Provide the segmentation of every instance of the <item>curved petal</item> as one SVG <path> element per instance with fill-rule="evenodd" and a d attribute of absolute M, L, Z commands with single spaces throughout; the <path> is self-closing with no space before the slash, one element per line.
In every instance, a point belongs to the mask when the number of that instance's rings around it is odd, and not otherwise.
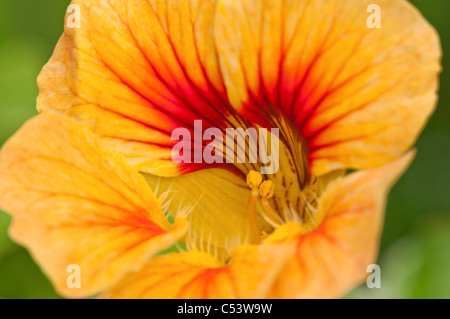
<path fill-rule="evenodd" d="M 224 124 L 227 120 L 226 94 L 220 73 L 214 42 L 212 21 L 214 17 L 215 1 L 166 0 L 158 1 L 132 0 L 128 1 L 116 0 L 101 1 L 93 0 L 75 0 L 71 3 L 79 6 L 82 19 L 80 28 L 66 28 L 49 63 L 45 66 L 38 80 L 40 95 L 38 99 L 38 109 L 42 112 L 60 112 L 71 116 L 83 122 L 125 156 L 131 164 L 143 171 L 164 176 L 171 176 L 198 169 L 200 165 L 176 165 L 171 159 L 171 150 L 176 142 L 170 139 L 174 128 L 187 128 L 193 131 L 194 120 L 203 120 L 203 130 L 209 126 L 220 127 L 231 127 Z"/>
<path fill-rule="evenodd" d="M 104 298 L 113 298 L 117 299 L 132 298 L 145 298 L 149 299 L 158 298 L 170 299 L 174 298 L 191 299 L 257 298 L 263 298 L 269 290 L 276 276 L 279 272 L 288 255 L 287 246 L 274 249 L 270 245 L 263 247 L 245 245 L 237 248 L 232 255 L 230 264 L 226 266 L 220 263 L 210 255 L 196 251 L 157 257 L 151 260 L 141 272 L 129 276 L 111 290 L 100 296 Z"/>
<path fill-rule="evenodd" d="M 367 21 L 372 13 L 367 11 L 372 0 L 285 0 L 281 1 L 261 0 L 219 0 L 215 25 L 215 33 L 220 60 L 230 102 L 247 118 L 265 127 L 272 127 L 273 123 L 268 115 L 276 111 L 289 120 L 307 144 L 313 175 L 320 175 L 338 168 L 367 168 L 380 166 L 396 158 L 413 144 L 436 104 L 441 52 L 439 39 L 436 32 L 410 3 L 404 0 L 381 0 L 376 2 L 381 10 L 381 28 L 369 29 Z"/>
<path fill-rule="evenodd" d="M 0 207 L 14 216 L 10 232 L 14 239 L 28 248 L 33 256 L 53 282 L 59 293 L 71 297 L 90 296 L 110 286 L 122 278 L 127 272 L 139 270 L 151 256 L 171 246 L 187 232 L 187 222 L 178 218 L 173 226 L 168 223 L 157 199 L 143 178 L 116 153 L 110 150 L 85 128 L 71 119 L 60 115 L 41 114 L 30 121 L 6 143 L 0 154 Z M 71 264 L 79 265 L 81 272 L 81 288 L 68 288 L 67 281 L 69 274 L 66 269 Z"/>
<path fill-rule="evenodd" d="M 192 134 L 194 119 L 203 120 L 204 127 L 236 127 L 236 110 L 252 122 L 267 127 L 277 127 L 278 119 L 272 115 L 274 108 L 300 132 L 310 151 L 311 168 L 314 175 L 320 175 L 339 168 L 365 168 L 378 166 L 393 160 L 412 145 L 435 106 L 441 53 L 438 36 L 415 8 L 405 0 L 382 0 L 377 2 L 381 10 L 382 28 L 369 29 L 368 24 L 370 0 L 285 0 L 281 1 L 259 0 L 197 0 L 157 1 L 131 0 L 88 1 L 74 0 L 80 7 L 83 21 L 79 29 L 66 28 L 52 58 L 39 77 L 40 94 L 37 105 L 40 111 L 58 111 L 81 120 L 119 151 L 140 170 L 163 176 L 173 176 L 203 168 L 206 164 L 175 164 L 171 159 L 171 150 L 175 143 L 170 137 L 175 128 L 188 128 Z"/>
<path fill-rule="evenodd" d="M 208 169 L 172 178 L 166 178 L 149 175 L 145 175 L 148 182 L 160 198 L 164 198 L 162 206 L 174 215 L 182 215 L 189 214 L 189 221 L 190 227 L 188 241 L 190 246 L 198 247 L 202 250 L 208 250 L 221 260 L 228 258 L 230 252 L 238 245 L 245 241 L 249 235 L 249 227 L 246 212 L 246 207 L 251 191 L 241 177 L 222 169 Z"/>
<path fill-rule="evenodd" d="M 317 228 L 313 232 L 305 233 L 299 224 L 285 224 L 267 239 L 266 244 L 284 244 L 289 243 L 295 248 L 295 256 L 287 262 L 275 283 L 268 297 L 277 298 L 334 298 L 342 296 L 350 289 L 364 281 L 369 275 L 366 271 L 368 266 L 376 261 L 384 214 L 385 203 L 389 189 L 408 166 L 415 154 L 411 152 L 398 160 L 380 168 L 354 173 L 332 184 L 322 197 L 318 214 L 322 220 Z"/>
<path fill-rule="evenodd" d="M 245 245 L 237 247 L 233 252 L 228 266 L 223 264 L 209 254 L 196 251 L 153 258 L 141 272 L 129 276 L 101 297 L 106 298 L 303 298 L 338 297 L 367 277 L 366 268 L 376 257 L 387 191 L 409 164 L 413 156 L 412 152 L 400 159 L 381 168 L 355 173 L 334 183 L 323 196 L 318 216 L 320 225 L 314 231 L 306 233 L 298 223 L 285 224 L 269 237 L 264 244 L 259 246 Z"/>

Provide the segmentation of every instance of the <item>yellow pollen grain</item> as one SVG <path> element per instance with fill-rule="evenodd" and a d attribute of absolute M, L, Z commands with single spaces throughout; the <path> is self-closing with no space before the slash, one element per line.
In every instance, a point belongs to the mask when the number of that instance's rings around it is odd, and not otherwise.
<path fill-rule="evenodd" d="M 262 175 L 259 172 L 252 170 L 248 173 L 247 178 L 247 183 L 251 189 L 258 189 L 259 185 L 261 184 L 263 179 Z"/>
<path fill-rule="evenodd" d="M 259 193 L 262 198 L 264 198 L 269 199 L 273 197 L 274 193 L 274 184 L 272 181 L 268 180 L 269 181 L 265 181 L 260 185 L 259 189 Z"/>

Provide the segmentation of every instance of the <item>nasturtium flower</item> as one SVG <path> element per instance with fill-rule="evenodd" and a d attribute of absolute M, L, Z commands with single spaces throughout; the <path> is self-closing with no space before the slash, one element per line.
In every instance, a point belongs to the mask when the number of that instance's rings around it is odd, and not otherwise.
<path fill-rule="evenodd" d="M 39 76 L 38 116 L 30 120 L 3 147 L 0 157 L 0 206 L 12 215 L 11 236 L 28 249 L 61 294 L 68 297 L 143 298 L 310 298 L 339 297 L 368 277 L 367 269 L 376 259 L 388 191 L 412 161 L 415 152 L 410 150 L 436 105 L 441 52 L 438 34 L 406 0 L 379 0 L 382 28 L 367 27 L 369 0 L 108 0 L 74 0 L 81 13 L 80 27 L 66 27 L 52 57 Z M 279 128 L 279 170 L 273 174 L 261 174 L 262 163 L 178 163 L 171 158 L 176 141 L 170 137 L 176 128 L 185 128 L 195 136 L 194 123 L 201 119 L 204 129 L 251 128 Z M 67 266 L 75 264 L 81 268 L 81 287 L 67 285 Z"/>

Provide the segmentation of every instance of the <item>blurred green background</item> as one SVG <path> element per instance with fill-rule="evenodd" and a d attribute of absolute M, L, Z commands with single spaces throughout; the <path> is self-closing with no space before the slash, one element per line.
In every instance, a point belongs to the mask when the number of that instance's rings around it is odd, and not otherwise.
<path fill-rule="evenodd" d="M 450 298 L 450 72 L 445 72 L 450 66 L 450 59 L 444 54 L 450 51 L 450 0 L 413 0 L 414 4 L 440 33 L 444 52 L 443 65 L 444 71 L 441 78 L 440 101 L 437 110 L 417 143 L 418 155 L 412 166 L 392 191 L 389 199 L 379 261 L 381 268 L 382 289 L 369 289 L 364 285 L 349 294 L 349 298 Z M 64 14 L 70 0 L 0 0 L 0 146 L 27 120 L 36 114 L 35 101 L 38 93 L 36 79 L 41 69 L 50 57 L 57 41 L 63 30 Z M 10 220 L 8 215 L 0 211 L 0 298 L 59 298 L 46 278 L 35 264 L 26 250 L 12 242 L 6 233 Z"/>

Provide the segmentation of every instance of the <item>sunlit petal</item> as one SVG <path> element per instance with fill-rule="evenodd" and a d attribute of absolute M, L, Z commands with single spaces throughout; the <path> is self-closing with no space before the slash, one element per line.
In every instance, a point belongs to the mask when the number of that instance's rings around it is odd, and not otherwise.
<path fill-rule="evenodd" d="M 270 247 L 259 247 L 246 245 L 238 248 L 233 252 L 230 264 L 225 266 L 209 255 L 195 251 L 179 254 L 173 254 L 152 259 L 142 271 L 125 279 L 124 281 L 102 296 L 104 298 L 190 298 L 196 299 L 203 298 L 261 298 L 265 297 L 284 262 L 290 248 L 277 245 L 277 249 Z"/>
<path fill-rule="evenodd" d="M 33 256 L 53 282 L 59 293 L 71 297 L 89 296 L 109 287 L 129 272 L 139 270 L 150 257 L 172 245 L 186 233 L 187 227 L 186 220 L 180 218 L 171 226 L 166 219 L 159 202 L 143 178 L 116 153 L 103 145 L 95 136 L 73 120 L 64 116 L 41 114 L 30 121 L 6 143 L 0 154 L 0 207 L 13 216 L 10 232 L 13 239 L 27 247 Z M 67 283 L 69 265 L 78 265 L 81 271 L 81 288 L 70 288 Z"/>
<path fill-rule="evenodd" d="M 270 115 L 276 113 L 286 118 L 300 134 L 300 138 L 307 144 L 312 174 L 320 175 L 335 169 L 348 168 L 368 168 L 382 165 L 398 157 L 413 144 L 436 105 L 441 52 L 439 39 L 436 32 L 410 3 L 404 0 L 383 0 L 375 2 L 381 9 L 381 28 L 369 28 L 367 21 L 372 12 L 368 10 L 371 0 L 285 0 L 281 1 L 261 0 L 219 0 L 215 25 L 217 46 L 230 102 L 247 118 L 266 127 L 273 127 L 274 121 Z"/>
<path fill-rule="evenodd" d="M 283 243 L 289 243 L 295 247 L 295 252 L 293 256 L 283 269 L 269 296 L 275 298 L 334 298 L 342 296 L 357 285 L 361 283 L 370 275 L 367 271 L 368 266 L 376 262 L 384 215 L 387 193 L 393 184 L 409 165 L 414 155 L 412 152 L 393 162 L 380 168 L 354 173 L 334 183 L 323 195 L 319 211 L 320 220 L 316 229 L 311 232 L 305 233 L 304 229 L 298 224 L 293 223 L 284 225 L 268 238 L 266 244 Z"/>

